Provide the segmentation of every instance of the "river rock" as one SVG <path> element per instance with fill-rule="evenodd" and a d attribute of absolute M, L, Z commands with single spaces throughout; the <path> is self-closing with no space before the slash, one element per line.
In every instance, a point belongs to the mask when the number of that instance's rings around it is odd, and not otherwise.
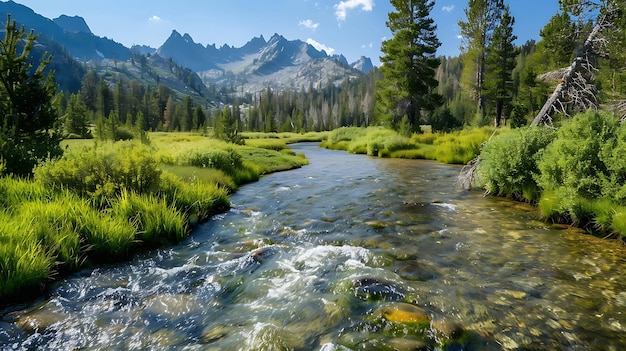
<path fill-rule="evenodd" d="M 18 317 L 15 324 L 21 329 L 30 334 L 32 334 L 43 331 L 52 325 L 66 318 L 67 314 L 61 311 L 48 307 L 51 305 L 47 304 L 42 307 L 26 314 Z"/>
<path fill-rule="evenodd" d="M 431 325 L 431 329 L 436 333 L 442 335 L 446 338 L 452 340 L 458 339 L 463 335 L 464 331 L 463 327 L 458 323 L 448 318 L 442 317 L 444 318 L 436 318 L 432 320 Z"/>
<path fill-rule="evenodd" d="M 388 343 L 395 351 L 424 351 L 431 350 L 432 346 L 425 342 L 426 341 L 404 338 L 395 338 L 389 340 Z"/>
<path fill-rule="evenodd" d="M 381 229 L 386 228 L 392 226 L 392 224 L 391 223 L 378 220 L 373 220 L 365 222 L 365 224 L 375 229 Z"/>
<path fill-rule="evenodd" d="M 425 310 L 419 307 L 408 303 L 398 302 L 382 307 L 374 314 L 381 317 L 390 322 L 403 323 L 416 323 L 431 322 L 431 317 L 426 312 Z"/>
<path fill-rule="evenodd" d="M 394 283 L 376 278 L 366 277 L 354 281 L 353 286 L 355 295 L 366 300 L 375 300 L 398 301 L 402 300 L 405 296 L 403 290 L 395 285 Z"/>
<path fill-rule="evenodd" d="M 437 275 L 435 272 L 435 268 L 426 263 L 420 262 L 406 262 L 397 272 L 402 278 L 407 280 L 414 281 L 425 281 L 437 278 Z"/>

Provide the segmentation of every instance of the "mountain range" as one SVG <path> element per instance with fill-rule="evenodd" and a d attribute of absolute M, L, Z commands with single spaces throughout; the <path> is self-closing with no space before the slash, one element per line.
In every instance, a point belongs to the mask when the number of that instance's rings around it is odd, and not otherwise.
<path fill-rule="evenodd" d="M 12 1 L 0 2 L 0 19 L 7 18 L 8 14 L 20 24 L 40 35 L 38 43 L 55 57 L 60 52 L 64 58 L 54 67 L 58 80 L 72 81 L 67 77 L 63 78 L 65 71 L 76 72 L 81 65 L 100 70 L 109 71 L 113 68 L 119 68 L 119 63 L 133 62 L 136 55 L 144 55 L 151 59 L 143 60 L 144 64 L 158 63 L 159 67 L 142 67 L 151 72 L 159 71 L 159 75 L 167 76 L 169 70 L 163 68 L 163 61 L 169 60 L 194 72 L 205 85 L 204 89 L 195 89 L 201 92 L 208 86 L 235 88 L 239 92 L 250 93 L 260 92 L 269 86 L 275 89 L 306 89 L 310 86 L 319 87 L 329 84 L 339 84 L 345 80 L 357 77 L 374 68 L 369 58 L 363 57 L 350 65 L 343 55 L 329 55 L 300 40 L 289 40 L 276 33 L 268 41 L 262 36 L 253 38 L 242 47 L 203 45 L 195 42 L 189 34 L 180 34 L 175 29 L 161 47 L 135 46 L 128 48 L 112 39 L 98 36 L 92 32 L 84 19 L 78 16 L 63 15 L 53 20 L 35 13 L 32 9 Z M 130 71 L 122 65 L 118 73 L 124 74 Z M 145 75 L 140 72 L 134 72 L 134 76 L 154 76 L 154 74 Z M 67 84 L 75 87 L 76 82 Z M 77 62 L 65 62 L 72 59 Z M 156 80 L 164 83 L 162 78 Z M 63 63 L 69 66 L 64 68 Z"/>

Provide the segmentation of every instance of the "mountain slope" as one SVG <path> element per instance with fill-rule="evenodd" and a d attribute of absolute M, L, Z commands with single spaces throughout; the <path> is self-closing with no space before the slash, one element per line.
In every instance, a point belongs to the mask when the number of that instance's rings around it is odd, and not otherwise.
<path fill-rule="evenodd" d="M 249 93 L 260 92 L 269 86 L 278 89 L 293 89 L 298 90 L 311 86 L 322 86 L 328 84 L 340 84 L 343 80 L 360 76 L 362 72 L 351 67 L 343 56 L 328 56 L 324 51 L 319 51 L 309 44 L 299 40 L 291 41 L 276 33 L 267 41 L 261 36 L 253 39 L 240 48 L 225 45 L 219 49 L 212 45 L 203 46 L 194 42 L 189 34 L 182 35 L 174 30 L 165 43 L 158 49 L 157 53 L 199 73 L 205 83 L 228 87 L 236 86 L 238 91 Z"/>
<path fill-rule="evenodd" d="M 80 20 L 85 21 L 81 18 L 76 18 L 68 20 L 64 18 L 60 20 L 63 27 L 54 21 L 36 13 L 31 9 L 23 5 L 10 1 L 5 2 L 0 2 L 0 19 L 4 22 L 8 14 L 19 24 L 24 25 L 27 31 L 32 29 L 36 33 L 48 37 L 67 49 L 73 55 L 80 60 L 85 61 L 107 58 L 121 60 L 129 60 L 131 56 L 130 50 L 122 45 L 110 39 L 98 37 L 91 32 L 86 24 L 78 31 L 74 28 L 70 31 L 65 30 L 64 28 L 75 27 Z"/>

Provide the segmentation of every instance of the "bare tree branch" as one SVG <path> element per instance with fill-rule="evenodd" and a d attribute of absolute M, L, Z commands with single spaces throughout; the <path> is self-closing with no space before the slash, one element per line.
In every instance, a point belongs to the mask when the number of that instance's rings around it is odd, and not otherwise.
<path fill-rule="evenodd" d="M 565 69 L 562 79 L 537 115 L 532 122 L 530 126 L 535 126 L 541 123 L 546 124 L 552 124 L 552 113 L 559 112 L 567 116 L 568 107 L 572 106 L 581 110 L 585 110 L 598 107 L 597 90 L 593 83 L 595 68 L 593 64 L 596 58 L 606 50 L 608 42 L 605 38 L 601 36 L 602 32 L 613 25 L 608 15 L 601 15 L 593 29 L 588 36 L 584 44 L 579 53 L 570 66 Z"/>

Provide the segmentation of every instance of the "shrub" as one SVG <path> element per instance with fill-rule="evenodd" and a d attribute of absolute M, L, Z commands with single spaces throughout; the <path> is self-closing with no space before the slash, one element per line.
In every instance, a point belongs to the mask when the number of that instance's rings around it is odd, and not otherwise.
<path fill-rule="evenodd" d="M 558 131 L 556 140 L 548 146 L 538 163 L 539 174 L 537 178 L 537 182 L 541 188 L 562 193 L 573 202 L 576 197 L 591 198 L 600 197 L 603 193 L 602 189 L 606 178 L 610 179 L 610 170 L 603 160 L 606 156 L 607 150 L 612 150 L 615 146 L 619 120 L 610 113 L 589 111 L 589 112 L 575 116 L 571 121 L 565 122 Z"/>
<path fill-rule="evenodd" d="M 145 193 L 156 190 L 159 184 L 161 171 L 151 149 L 146 145 L 135 142 L 118 142 L 114 144 L 108 144 L 98 147 L 89 147 L 79 150 L 73 150 L 67 153 L 59 160 L 55 162 L 49 162 L 35 169 L 35 179 L 50 187 L 60 187 L 76 191 L 81 194 L 88 195 L 99 198 L 113 197 L 123 189 L 127 189 L 140 193 Z"/>
<path fill-rule="evenodd" d="M 508 133 L 495 136 L 487 142 L 481 153 L 481 162 L 479 168 L 480 181 L 488 193 L 533 202 L 539 199 L 540 190 L 535 180 L 539 173 L 537 165 L 542 150 L 554 140 L 555 132 L 550 129 L 538 127 L 528 127 L 514 130 Z"/>
<path fill-rule="evenodd" d="M 226 150 L 220 149 L 196 150 L 190 152 L 179 159 L 179 163 L 192 166 L 206 168 L 212 168 L 221 170 L 228 174 L 233 174 L 235 170 L 242 167 L 243 163 L 241 155 L 231 148 L 227 148 Z"/>

